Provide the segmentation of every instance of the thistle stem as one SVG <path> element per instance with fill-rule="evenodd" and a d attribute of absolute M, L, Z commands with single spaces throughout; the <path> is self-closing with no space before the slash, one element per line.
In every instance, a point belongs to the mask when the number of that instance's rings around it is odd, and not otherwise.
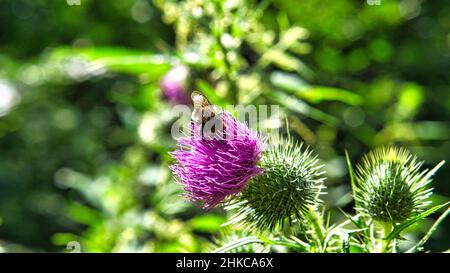
<path fill-rule="evenodd" d="M 380 237 L 381 243 L 381 247 L 380 252 L 383 253 L 391 252 L 392 250 L 391 245 L 391 241 L 386 240 L 386 237 L 391 233 L 393 229 L 393 225 L 390 223 L 384 222 L 383 224 L 382 222 L 381 239 Z"/>
<path fill-rule="evenodd" d="M 306 218 L 314 233 L 316 241 L 316 245 L 317 249 L 321 252 L 323 252 L 325 248 L 324 243 L 325 239 L 323 223 L 321 218 L 322 217 L 318 215 L 317 211 L 311 208 L 307 214 L 306 213 Z"/>

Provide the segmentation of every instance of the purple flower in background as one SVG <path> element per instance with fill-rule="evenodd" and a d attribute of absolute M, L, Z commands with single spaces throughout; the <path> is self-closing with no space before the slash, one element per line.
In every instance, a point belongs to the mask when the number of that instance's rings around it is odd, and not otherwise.
<path fill-rule="evenodd" d="M 187 67 L 183 65 L 179 65 L 174 67 L 165 75 L 161 81 L 161 86 L 163 93 L 164 97 L 171 103 L 175 105 L 182 104 L 186 105 L 190 104 L 190 98 L 188 93 L 186 89 L 186 83 L 189 73 L 189 71 Z"/>
<path fill-rule="evenodd" d="M 264 140 L 251 130 L 244 124 L 237 121 L 227 112 L 222 112 L 220 115 L 223 121 L 226 135 L 226 139 L 212 139 L 208 140 L 195 134 L 178 140 L 178 148 L 171 154 L 177 162 L 170 166 L 178 182 L 183 185 L 189 199 L 196 201 L 201 201 L 205 207 L 212 207 L 222 202 L 226 197 L 237 193 L 244 189 L 250 179 L 256 175 L 262 174 L 263 171 L 257 167 L 257 163 L 260 159 L 264 144 Z"/>

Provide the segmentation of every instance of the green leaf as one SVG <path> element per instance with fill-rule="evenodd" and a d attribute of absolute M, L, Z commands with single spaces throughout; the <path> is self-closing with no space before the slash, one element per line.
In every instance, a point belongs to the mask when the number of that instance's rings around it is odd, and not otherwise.
<path fill-rule="evenodd" d="M 371 238 L 370 235 L 369 227 L 364 220 L 362 216 L 363 215 L 358 214 L 352 217 L 341 209 L 342 208 L 338 208 L 341 213 L 351 222 L 358 228 L 363 232 L 364 241 L 365 240 L 369 240 L 369 242 Z M 356 220 L 354 219 L 352 218 L 356 218 Z"/>
<path fill-rule="evenodd" d="M 150 75 L 156 77 L 161 77 L 170 69 L 170 65 L 164 62 L 159 56 L 154 56 L 148 55 L 146 56 L 139 56 L 117 57 L 110 57 L 98 59 L 96 61 L 104 65 L 108 70 L 117 72 L 133 74 L 145 74 Z"/>
<path fill-rule="evenodd" d="M 350 160 L 349 155 L 347 150 L 345 150 L 346 161 L 347 163 L 350 179 L 351 184 L 352 188 L 352 194 L 355 201 L 355 207 L 357 202 L 356 197 L 356 193 L 357 187 L 355 179 L 354 171 Z"/>
<path fill-rule="evenodd" d="M 298 93 L 297 95 L 308 101 L 312 103 L 319 103 L 323 101 L 339 101 L 351 105 L 360 105 L 362 102 L 362 97 L 349 91 L 337 88 L 320 86 L 315 86 L 311 88 Z"/>
<path fill-rule="evenodd" d="M 278 237 L 273 239 L 265 238 L 261 238 L 264 240 L 265 244 L 278 245 L 287 247 L 292 249 L 298 252 L 308 252 L 310 245 L 298 239 L 299 238 L 291 237 L 294 239 L 290 239 L 282 237 Z"/>
<path fill-rule="evenodd" d="M 88 225 L 93 225 L 99 221 L 101 220 L 101 216 L 99 212 L 80 203 L 75 202 L 71 202 L 73 203 L 70 203 L 67 209 L 67 215 L 73 220 L 79 223 L 85 224 Z"/>
<path fill-rule="evenodd" d="M 243 246 L 250 244 L 276 245 L 287 246 L 285 247 L 291 248 L 299 252 L 307 252 L 307 246 L 301 245 L 303 244 L 294 240 L 280 237 L 281 238 L 268 239 L 270 238 L 260 238 L 257 236 L 247 236 L 249 237 L 244 237 L 223 246 L 215 250 L 214 253 L 225 253 Z"/>
<path fill-rule="evenodd" d="M 225 245 L 215 250 L 214 249 L 214 253 L 223 253 L 228 252 L 234 249 L 250 244 L 258 243 L 259 244 L 263 244 L 264 242 L 256 236 L 248 236 L 250 237 L 246 237 L 240 238 L 240 239 Z"/>
<path fill-rule="evenodd" d="M 366 251 L 366 249 L 365 249 L 359 245 L 354 244 L 350 244 L 350 247 L 349 252 L 352 253 L 365 253 Z"/>
<path fill-rule="evenodd" d="M 274 92 L 266 93 L 267 97 L 272 101 L 279 104 L 292 111 L 299 113 L 303 115 L 321 122 L 331 126 L 335 126 L 340 122 L 336 118 L 330 115 L 325 113 L 320 110 L 313 107 L 304 102 L 299 100 L 293 96 L 290 96 L 275 90 Z"/>
<path fill-rule="evenodd" d="M 69 242 L 74 241 L 79 241 L 80 239 L 80 237 L 76 235 L 69 233 L 54 233 L 56 234 L 52 235 L 51 240 L 54 245 L 60 246 L 64 246 L 68 244 Z"/>
<path fill-rule="evenodd" d="M 207 214 L 205 215 L 197 216 L 190 220 L 190 224 L 193 230 L 199 231 L 202 232 L 207 232 L 211 233 L 220 231 L 221 225 L 226 220 L 225 218 L 218 215 L 211 214 Z"/>
<path fill-rule="evenodd" d="M 404 222 L 399 225 L 395 226 L 394 230 L 384 239 L 388 241 L 388 242 L 392 240 L 400 237 L 400 233 L 404 230 L 417 222 L 422 220 L 433 213 L 446 206 L 447 206 L 450 202 L 447 202 L 447 203 L 440 205 L 435 206 L 416 216 Z"/>
<path fill-rule="evenodd" d="M 351 105 L 359 105 L 363 102 L 362 97 L 356 94 L 346 90 L 338 88 L 331 87 L 317 86 L 312 86 L 296 75 L 294 74 L 276 71 L 271 74 L 270 79 L 271 83 L 276 86 L 296 96 L 301 99 L 315 104 L 319 103 L 323 101 L 337 101 L 345 103 Z"/>
<path fill-rule="evenodd" d="M 418 121 L 416 122 L 394 122 L 390 125 L 386 126 L 382 131 L 378 133 L 374 140 L 378 143 L 385 142 L 405 142 L 424 141 L 443 140 L 447 140 L 450 133 L 450 127 L 448 122 L 430 121 Z"/>
<path fill-rule="evenodd" d="M 305 81 L 296 75 L 295 74 L 280 72 L 281 71 L 276 71 L 272 73 L 271 72 L 270 80 L 273 85 L 291 93 L 295 93 L 300 92 L 309 88 L 310 88 L 310 85 Z"/>
<path fill-rule="evenodd" d="M 272 48 L 267 51 L 261 58 L 261 62 L 263 66 L 271 63 L 283 70 L 291 72 L 296 72 L 308 79 L 311 79 L 313 76 L 313 72 L 301 61 L 295 57 L 283 51 L 278 49 Z"/>
<path fill-rule="evenodd" d="M 138 50 L 119 47 L 92 47 L 88 48 L 75 49 L 71 48 L 59 48 L 53 51 L 51 57 L 52 61 L 60 61 L 69 58 L 81 57 L 89 61 L 92 68 L 98 69 L 102 68 L 111 71 L 136 75 L 143 74 L 154 77 L 160 77 L 166 73 L 171 67 L 171 62 L 170 58 L 156 54 L 151 54 L 150 52 Z"/>
<path fill-rule="evenodd" d="M 283 47 L 288 48 L 292 45 L 299 40 L 307 38 L 309 34 L 307 30 L 301 27 L 295 26 L 293 26 L 287 30 L 282 33 L 282 36 L 279 43 L 283 46 Z"/>
<path fill-rule="evenodd" d="M 450 212 L 450 208 L 449 206 L 435 222 L 431 227 L 425 236 L 413 247 L 406 251 L 407 253 L 411 253 L 416 252 L 422 250 L 422 247 L 436 230 L 437 230 L 438 227 L 442 222 L 448 215 Z"/>

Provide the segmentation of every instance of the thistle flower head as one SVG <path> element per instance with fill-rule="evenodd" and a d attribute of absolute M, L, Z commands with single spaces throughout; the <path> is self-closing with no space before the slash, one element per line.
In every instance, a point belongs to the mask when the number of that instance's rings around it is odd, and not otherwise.
<path fill-rule="evenodd" d="M 427 199 L 432 193 L 432 189 L 427 187 L 431 180 L 431 176 L 436 172 L 440 165 L 432 170 L 419 171 L 424 163 L 419 161 L 405 149 L 401 148 L 390 147 L 388 148 L 381 148 L 368 153 L 363 159 L 361 164 L 357 166 L 356 173 L 357 188 L 355 190 L 355 198 L 358 210 L 367 215 L 380 222 L 395 223 L 401 222 L 422 212 L 431 202 Z"/>
<path fill-rule="evenodd" d="M 319 196 L 325 187 L 323 183 L 324 179 L 320 170 L 322 166 L 319 166 L 317 157 L 312 155 L 312 151 L 308 149 L 302 150 L 302 144 L 298 145 L 290 137 L 287 141 L 282 141 L 272 138 L 261 160 L 260 165 L 264 171 L 263 175 L 255 177 L 242 192 L 237 200 L 230 203 L 229 209 L 236 209 L 236 213 L 229 223 L 235 223 L 247 230 L 256 228 L 261 231 L 268 230 L 273 231 L 274 229 L 281 228 L 287 223 L 290 225 L 297 220 L 303 220 L 305 216 L 311 209 L 315 209 L 321 202 Z"/>
<path fill-rule="evenodd" d="M 190 104 L 190 98 L 188 93 L 186 89 L 186 84 L 189 73 L 187 66 L 179 65 L 174 67 L 165 75 L 161 81 L 161 88 L 163 92 L 164 97 L 171 103 L 175 105 L 182 104 L 186 105 Z"/>
<path fill-rule="evenodd" d="M 227 197 L 240 192 L 251 178 L 262 173 L 261 169 L 257 167 L 257 163 L 260 158 L 264 144 L 264 140 L 251 130 L 244 124 L 237 121 L 227 112 L 220 113 L 227 136 L 234 136 L 223 139 L 206 139 L 196 134 L 179 139 L 177 149 L 170 154 L 175 158 L 176 162 L 171 167 L 176 179 L 183 185 L 188 197 L 194 201 L 201 201 L 205 207 L 211 207 L 220 203 Z"/>

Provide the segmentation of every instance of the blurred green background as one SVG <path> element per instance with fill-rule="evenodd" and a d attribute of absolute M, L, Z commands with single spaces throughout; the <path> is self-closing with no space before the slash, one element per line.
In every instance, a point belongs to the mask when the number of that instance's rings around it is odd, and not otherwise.
<path fill-rule="evenodd" d="M 328 193 L 326 201 L 332 209 L 340 207 L 351 212 L 352 203 L 344 153 L 347 149 L 354 163 L 365 153 L 376 146 L 395 144 L 407 147 L 430 167 L 447 158 L 450 153 L 450 7 L 446 0 L 381 0 L 380 5 L 372 5 L 360 0 L 189 1 L 103 0 L 80 1 L 80 5 L 69 5 L 70 1 L 30 0 L 0 0 L 0 252 L 33 251 L 66 251 L 67 242 L 79 241 L 82 251 L 99 252 L 146 251 L 151 252 L 207 251 L 212 247 L 211 241 L 223 231 L 219 226 L 226 221 L 226 213 L 220 209 L 203 212 L 199 206 L 187 203 L 181 196 L 181 189 L 173 180 L 168 167 L 172 161 L 167 153 L 175 148 L 175 142 L 170 136 L 170 127 L 174 119 L 160 89 L 160 79 L 174 64 L 183 63 L 190 67 L 189 89 L 201 89 L 216 104 L 280 104 L 289 121 L 290 132 L 312 146 L 326 165 Z M 447 163 L 434 178 L 434 203 L 446 202 L 450 193 L 450 168 Z M 447 250 L 450 240 L 450 222 L 446 221 L 426 246 L 431 251 Z M 413 228 L 407 238 L 414 242 L 431 225 L 431 220 Z"/>

